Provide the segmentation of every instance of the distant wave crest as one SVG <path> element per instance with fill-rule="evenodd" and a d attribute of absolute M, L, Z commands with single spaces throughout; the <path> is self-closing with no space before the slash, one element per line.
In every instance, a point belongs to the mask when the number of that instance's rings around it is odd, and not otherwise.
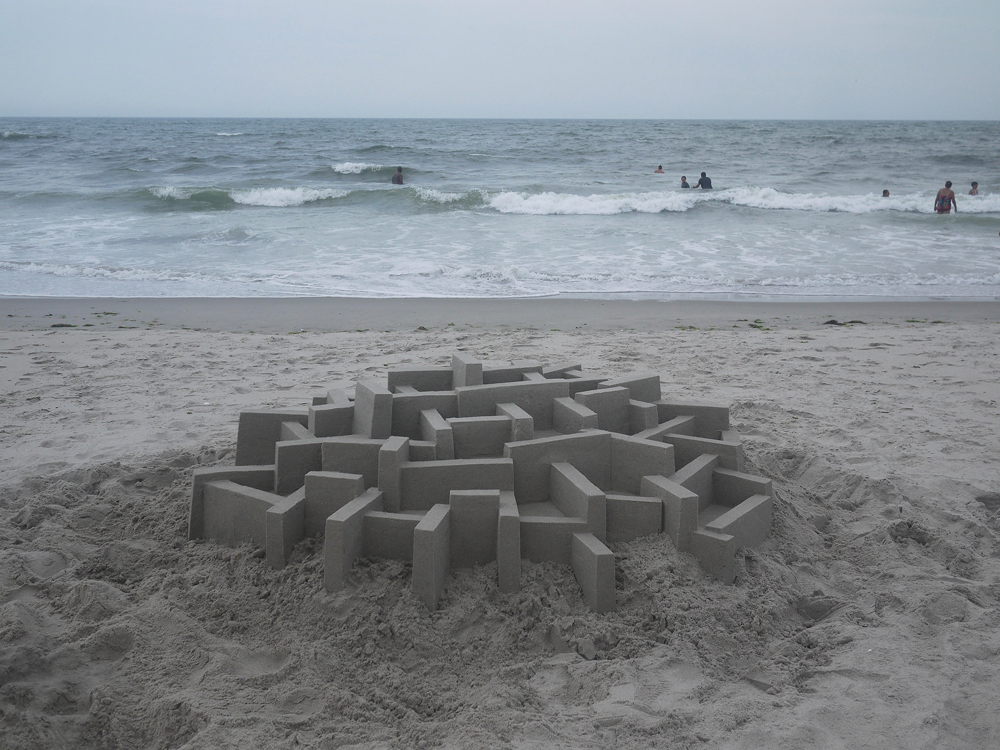
<path fill-rule="evenodd" d="M 383 170 L 383 165 L 377 164 L 372 164 L 356 162 L 343 162 L 345 163 L 335 164 L 332 167 L 335 172 L 341 174 L 360 174 L 363 172 L 377 172 Z"/>

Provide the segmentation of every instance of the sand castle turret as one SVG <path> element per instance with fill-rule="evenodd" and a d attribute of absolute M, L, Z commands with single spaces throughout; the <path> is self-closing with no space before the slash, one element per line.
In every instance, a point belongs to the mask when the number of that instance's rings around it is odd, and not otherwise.
<path fill-rule="evenodd" d="M 188 535 L 232 546 L 249 543 L 264 547 L 268 564 L 280 569 L 287 563 L 295 544 L 306 537 L 323 536 L 324 584 L 331 592 L 343 589 L 354 561 L 363 556 L 397 559 L 412 563 L 412 591 L 432 610 L 436 608 L 450 570 L 496 562 L 499 590 L 507 593 L 519 591 L 522 559 L 571 565 L 589 606 L 599 613 L 616 609 L 614 555 L 607 545 L 656 534 L 668 535 L 676 550 L 694 555 L 705 570 L 728 584 L 734 580 L 737 548 L 757 546 L 769 533 L 772 508 L 771 480 L 744 473 L 742 446 L 725 407 L 679 402 L 663 397 L 658 374 L 613 378 L 585 373 L 577 363 L 548 368 L 530 361 L 493 368 L 459 353 L 448 367 L 392 370 L 385 383 L 359 380 L 352 393 L 334 390 L 315 398 L 307 409 L 245 411 L 240 414 L 235 467 L 198 469 L 194 475 Z"/>

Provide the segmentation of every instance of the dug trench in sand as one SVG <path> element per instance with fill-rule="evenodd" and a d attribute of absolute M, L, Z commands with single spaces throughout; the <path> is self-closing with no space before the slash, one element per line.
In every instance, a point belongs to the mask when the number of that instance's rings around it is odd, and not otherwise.
<path fill-rule="evenodd" d="M 888 322 L 817 307 L 805 318 L 751 316 L 737 309 L 717 329 L 549 330 L 547 323 L 501 329 L 414 321 L 407 331 L 249 333 L 209 332 L 91 317 L 72 330 L 3 316 L 0 487 L 0 730 L 9 747 L 474 747 L 864 747 L 990 747 L 999 737 L 991 687 L 1000 677 L 1000 498 L 997 317 L 978 322 L 910 308 Z M 745 451 L 746 472 L 771 479 L 775 498 L 771 535 L 741 562 L 734 586 L 722 584 L 659 535 L 606 545 L 615 555 L 617 611 L 591 612 L 570 567 L 523 560 L 520 592 L 500 595 L 494 565 L 452 572 L 436 612 L 429 613 L 411 591 L 411 566 L 396 560 L 360 559 L 344 592 L 325 592 L 320 544 L 306 539 L 279 571 L 254 549 L 187 540 L 191 480 L 197 468 L 233 466 L 240 411 L 302 407 L 318 391 L 387 377 L 389 370 L 448 362 L 455 351 L 487 361 L 573 361 L 610 377 L 654 371 L 678 398 L 727 405 Z M 868 325 L 823 326 L 832 317 Z"/>

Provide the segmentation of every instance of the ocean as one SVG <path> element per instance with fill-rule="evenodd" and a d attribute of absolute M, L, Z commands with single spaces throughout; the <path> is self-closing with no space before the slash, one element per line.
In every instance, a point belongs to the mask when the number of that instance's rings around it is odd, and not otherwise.
<path fill-rule="evenodd" d="M 564 296 L 612 298 L 1000 298 L 1000 122 L 237 119 L 86 119 L 0 118 L 0 295 L 148 297 L 222 296 L 489 297 Z M 948 178 L 954 182 L 959 212 L 945 216 L 933 213 L 933 196 Z M 693 184 L 705 170 L 715 190 L 680 189 L 682 174 Z M 403 168 L 404 186 L 389 183 L 398 166 Z M 979 181 L 980 196 L 967 195 L 972 180 Z"/>

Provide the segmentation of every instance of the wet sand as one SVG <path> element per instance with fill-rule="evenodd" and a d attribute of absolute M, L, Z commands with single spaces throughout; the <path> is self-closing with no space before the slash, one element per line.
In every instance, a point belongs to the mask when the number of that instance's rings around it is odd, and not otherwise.
<path fill-rule="evenodd" d="M 773 327 L 812 328 L 829 322 L 900 323 L 907 321 L 983 322 L 1000 320 L 1000 301 L 937 301 L 933 300 L 865 301 L 688 300 L 603 300 L 559 298 L 489 299 L 217 298 L 40 298 L 0 297 L 0 329 L 32 329 L 61 326 L 156 326 L 217 331 L 286 333 L 293 331 L 403 330 L 463 325 L 482 327 L 574 330 L 583 327 L 599 330 L 620 329 L 651 331 L 690 326 L 701 328 L 742 326 L 751 323 Z"/>

